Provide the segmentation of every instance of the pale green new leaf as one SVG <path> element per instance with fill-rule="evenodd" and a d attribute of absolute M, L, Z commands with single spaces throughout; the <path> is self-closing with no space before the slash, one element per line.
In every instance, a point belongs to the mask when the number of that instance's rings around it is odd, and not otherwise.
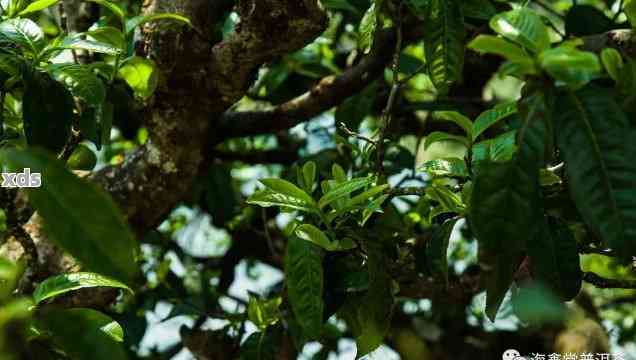
<path fill-rule="evenodd" d="M 37 286 L 33 294 L 34 302 L 38 304 L 47 299 L 72 291 L 84 288 L 95 287 L 107 287 L 120 288 L 128 291 L 133 292 L 128 286 L 118 281 L 99 274 L 87 272 L 79 272 L 77 273 L 64 274 L 48 278 Z"/>
<path fill-rule="evenodd" d="M 500 55 L 508 60 L 525 62 L 526 61 L 531 61 L 531 57 L 519 46 L 505 39 L 490 35 L 479 35 L 468 44 L 468 48 L 482 53 L 486 53 Z"/>
<path fill-rule="evenodd" d="M 623 7 L 623 11 L 627 17 L 633 29 L 636 27 L 636 1 L 634 0 L 625 0 L 624 3 Z"/>
<path fill-rule="evenodd" d="M 116 15 L 119 19 L 123 21 L 125 17 L 125 14 L 123 10 L 116 4 L 107 0 L 87 0 L 87 1 L 96 3 L 108 9 Z"/>
<path fill-rule="evenodd" d="M 40 11 L 49 7 L 57 3 L 60 0 L 38 0 L 29 4 L 26 8 L 19 12 L 18 16 L 23 16 L 32 13 Z"/>
<path fill-rule="evenodd" d="M 375 3 L 373 3 L 365 13 L 360 23 L 359 27 L 359 31 L 358 48 L 362 50 L 364 53 L 368 53 L 371 49 L 378 24 L 378 22 Z"/>
<path fill-rule="evenodd" d="M 248 306 L 248 319 L 255 324 L 259 330 L 263 331 L 267 328 L 276 324 L 279 320 L 280 315 L 279 308 L 282 302 L 282 297 L 274 297 L 273 299 L 265 300 L 261 300 L 254 296 L 250 296 Z"/>
<path fill-rule="evenodd" d="M 550 41 L 546 25 L 543 22 L 541 17 L 533 11 L 525 7 L 498 14 L 491 19 L 489 23 L 491 28 L 496 32 L 504 37 L 525 47 L 533 52 L 538 53 L 549 47 Z"/>
<path fill-rule="evenodd" d="M 601 70 L 601 66 L 597 55 L 591 52 L 587 52 L 564 46 L 549 49 L 541 53 L 539 57 L 540 66 L 555 79 L 563 82 L 575 88 L 581 87 L 597 76 Z"/>
<path fill-rule="evenodd" d="M 124 65 L 119 70 L 118 76 L 126 81 L 128 84 L 134 91 L 136 95 L 144 99 L 148 98 L 153 94 L 158 82 L 158 72 L 155 64 L 152 60 L 136 56 L 126 61 Z"/>

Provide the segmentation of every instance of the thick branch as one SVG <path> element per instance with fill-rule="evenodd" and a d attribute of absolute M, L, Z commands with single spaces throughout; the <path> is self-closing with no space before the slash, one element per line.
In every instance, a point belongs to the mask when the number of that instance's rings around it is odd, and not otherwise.
<path fill-rule="evenodd" d="M 106 168 L 95 175 L 95 180 L 108 190 L 121 207 L 135 231 L 141 235 L 155 226 L 182 198 L 205 163 L 203 149 L 209 149 L 210 117 L 219 118 L 226 109 L 243 96 L 251 80 L 250 76 L 261 64 L 286 53 L 298 49 L 314 39 L 324 29 L 326 17 L 318 7 L 317 0 L 292 1 L 285 0 L 245 1 L 238 7 L 241 23 L 230 38 L 214 46 L 196 33 L 205 33 L 212 28 L 209 0 L 155 0 L 146 3 L 145 13 L 175 12 L 189 17 L 197 31 L 175 31 L 175 27 L 166 27 L 156 23 L 148 25 L 145 30 L 145 41 L 149 56 L 156 61 L 162 76 L 152 104 L 146 113 L 146 125 L 150 133 L 150 141 L 130 157 L 123 166 Z"/>
<path fill-rule="evenodd" d="M 371 53 L 354 66 L 348 69 L 338 76 L 329 76 L 324 78 L 307 93 L 269 110 L 261 111 L 239 112 L 226 113 L 221 120 L 219 133 L 223 134 L 225 138 L 247 136 L 270 133 L 288 129 L 312 118 L 342 102 L 346 98 L 360 91 L 380 75 L 391 57 L 393 43 L 395 36 L 393 31 L 384 31 L 378 35 L 375 46 Z"/>

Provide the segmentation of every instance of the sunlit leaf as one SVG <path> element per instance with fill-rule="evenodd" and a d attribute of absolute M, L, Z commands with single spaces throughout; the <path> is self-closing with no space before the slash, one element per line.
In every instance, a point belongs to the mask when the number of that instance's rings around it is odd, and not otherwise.
<path fill-rule="evenodd" d="M 47 279 L 37 286 L 33 294 L 34 300 L 36 304 L 40 303 L 45 300 L 68 292 L 90 287 L 110 287 L 119 288 L 133 292 L 128 286 L 116 280 L 95 273 L 79 272 L 54 276 Z"/>

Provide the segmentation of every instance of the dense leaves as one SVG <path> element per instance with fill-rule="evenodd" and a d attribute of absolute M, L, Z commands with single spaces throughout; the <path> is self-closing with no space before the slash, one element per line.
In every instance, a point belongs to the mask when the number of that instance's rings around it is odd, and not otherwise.
<path fill-rule="evenodd" d="M 636 165 L 633 160 L 634 153 L 633 131 L 630 131 L 628 120 L 607 90 L 591 85 L 575 92 L 567 91 L 561 93 L 556 104 L 556 119 L 557 143 L 569 166 L 567 167 L 573 200 L 586 223 L 597 234 L 611 247 L 624 256 L 634 253 L 634 243 L 636 211 Z"/>
<path fill-rule="evenodd" d="M 166 358 L 237 359 L 354 358 L 374 358 L 433 359 L 499 358 L 504 350 L 553 355 L 619 353 L 634 336 L 632 290 L 599 291 L 594 287 L 635 289 L 632 261 L 636 255 L 636 64 L 633 47 L 636 1 L 534 2 L 471 0 L 174 1 L 150 5 L 138 0 L 0 0 L 0 256 L 0 356 L 1 360 Z M 611 344 L 597 322 L 613 333 Z M 77 14 L 68 13 L 69 5 L 80 5 Z M 592 321 L 591 331 L 579 329 Z"/>

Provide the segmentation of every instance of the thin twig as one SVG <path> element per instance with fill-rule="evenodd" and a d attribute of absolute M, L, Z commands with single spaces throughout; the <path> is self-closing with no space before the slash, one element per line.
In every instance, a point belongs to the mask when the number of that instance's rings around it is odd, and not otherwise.
<path fill-rule="evenodd" d="M 399 63 L 403 40 L 402 27 L 402 3 L 400 3 L 396 28 L 397 34 L 397 39 L 392 62 L 393 83 L 386 106 L 381 116 L 383 124 L 377 144 L 377 171 L 380 176 L 384 171 L 383 163 L 385 154 L 385 149 L 384 142 L 391 123 L 393 108 L 401 86 L 399 79 Z"/>
<path fill-rule="evenodd" d="M 598 288 L 607 289 L 611 288 L 630 289 L 636 289 L 636 280 L 628 279 L 611 279 L 602 277 L 594 273 L 590 272 L 585 272 L 583 275 L 583 279 L 584 281 L 593 285 Z"/>
<path fill-rule="evenodd" d="M 377 142 L 374 140 L 355 132 L 347 128 L 347 127 L 344 123 L 340 123 L 340 128 L 346 135 L 354 137 L 358 139 L 366 142 L 374 146 L 377 146 Z"/>

